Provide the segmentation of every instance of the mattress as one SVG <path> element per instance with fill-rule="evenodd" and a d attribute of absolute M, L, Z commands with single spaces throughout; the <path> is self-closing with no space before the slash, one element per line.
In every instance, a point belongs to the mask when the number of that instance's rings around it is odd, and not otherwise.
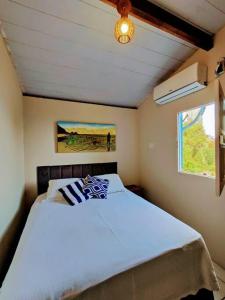
<path fill-rule="evenodd" d="M 195 293 L 201 288 L 212 290 L 219 289 L 213 266 L 207 248 L 201 235 L 191 228 L 159 208 L 130 192 L 126 191 L 110 194 L 106 200 L 92 199 L 83 204 L 73 207 L 43 200 L 34 202 L 13 260 L 2 286 L 0 299 L 9 300 L 49 300 L 57 299 L 108 300 L 112 299 L 159 300 L 176 300 L 191 293 Z"/>

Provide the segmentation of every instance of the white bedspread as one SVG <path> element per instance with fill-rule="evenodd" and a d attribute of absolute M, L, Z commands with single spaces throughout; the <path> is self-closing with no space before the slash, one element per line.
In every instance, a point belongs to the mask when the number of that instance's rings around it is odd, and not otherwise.
<path fill-rule="evenodd" d="M 90 200 L 85 203 L 75 207 L 53 203 L 47 201 L 37 202 L 33 205 L 11 266 L 5 279 L 1 290 L 0 299 L 9 300 L 44 300 L 61 299 L 72 291 L 73 297 L 78 296 L 81 292 L 133 267 L 178 250 L 188 254 L 190 267 L 194 272 L 198 271 L 195 282 L 185 283 L 191 293 L 199 288 L 217 289 L 217 282 L 209 255 L 200 234 L 170 215 L 139 197 L 127 191 L 113 194 L 106 200 Z M 185 269 L 176 274 L 169 275 L 182 277 L 180 272 L 184 272 L 184 279 L 189 280 L 185 273 Z M 198 251 L 198 260 L 194 260 L 190 254 Z M 152 297 L 148 299 L 171 299 L 167 296 L 163 298 L 159 293 L 157 298 Z"/>

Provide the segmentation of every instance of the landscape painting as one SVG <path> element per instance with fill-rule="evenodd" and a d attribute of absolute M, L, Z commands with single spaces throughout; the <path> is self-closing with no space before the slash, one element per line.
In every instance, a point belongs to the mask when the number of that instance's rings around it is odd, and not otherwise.
<path fill-rule="evenodd" d="M 57 121 L 57 152 L 62 153 L 85 152 L 107 152 L 116 150 L 116 126 L 113 124 L 105 124 L 87 123 L 77 122 Z"/>

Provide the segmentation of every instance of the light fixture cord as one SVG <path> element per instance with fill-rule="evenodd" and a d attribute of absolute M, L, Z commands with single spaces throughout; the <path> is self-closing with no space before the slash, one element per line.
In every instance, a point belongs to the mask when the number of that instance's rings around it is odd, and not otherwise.
<path fill-rule="evenodd" d="M 130 12 L 132 7 L 131 4 L 130 0 L 118 0 L 117 5 L 117 9 L 118 13 L 122 16 L 120 17 L 128 17 L 129 12 Z"/>

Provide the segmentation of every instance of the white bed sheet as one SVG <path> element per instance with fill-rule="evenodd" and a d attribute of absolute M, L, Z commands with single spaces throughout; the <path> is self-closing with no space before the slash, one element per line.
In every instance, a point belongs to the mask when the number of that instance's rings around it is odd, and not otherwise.
<path fill-rule="evenodd" d="M 1 289 L 0 299 L 9 300 L 31 300 L 74 299 L 112 299 L 104 294 L 108 289 L 96 291 L 94 296 L 87 293 L 87 297 L 82 292 L 107 280 L 113 277 L 118 278 L 126 274 L 122 282 L 128 282 L 126 276 L 130 277 L 130 290 L 133 298 L 125 297 L 129 290 L 122 288 L 124 294 L 120 299 L 130 299 L 173 300 L 194 292 L 203 287 L 215 291 L 218 287 L 216 277 L 208 251 L 200 234 L 191 228 L 157 207 L 130 192 L 126 191 L 109 195 L 108 200 L 90 200 L 85 203 L 75 207 L 47 201 L 36 201 L 32 208 L 12 263 Z M 157 282 L 165 276 L 167 282 Z M 128 270 L 133 270 L 120 275 L 116 275 Z M 144 281 L 147 288 L 143 291 Z M 141 266 L 138 272 L 136 266 Z"/>

